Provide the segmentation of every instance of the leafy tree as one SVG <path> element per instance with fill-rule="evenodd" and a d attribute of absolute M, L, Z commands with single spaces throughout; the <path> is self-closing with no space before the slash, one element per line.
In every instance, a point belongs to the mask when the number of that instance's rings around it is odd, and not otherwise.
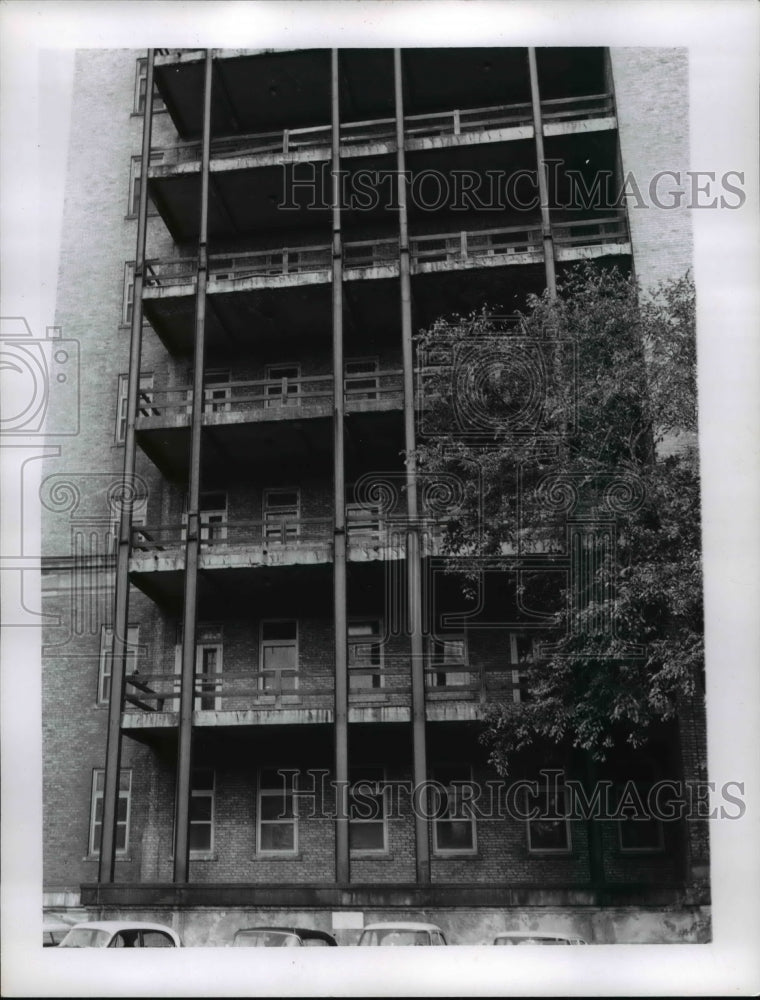
<path fill-rule="evenodd" d="M 676 718 L 682 699 L 694 697 L 701 684 L 703 644 L 699 479 L 696 445 L 696 367 L 694 286 L 689 276 L 662 285 L 648 296 L 620 272 L 586 265 L 569 273 L 555 296 L 532 297 L 524 314 L 506 320 L 485 309 L 468 316 L 440 320 L 417 337 L 425 408 L 417 458 L 422 474 L 456 474 L 462 486 L 461 504 L 446 524 L 443 546 L 450 572 L 460 576 L 466 593 L 472 593 L 483 556 L 508 566 L 515 557 L 566 552 L 568 524 L 575 524 L 578 561 L 597 559 L 583 577 L 560 587 L 539 573 L 524 574 L 520 596 L 556 610 L 550 627 L 539 634 L 541 651 L 529 668 L 524 699 L 489 704 L 483 740 L 497 769 L 506 774 L 513 754 L 531 745 L 549 743 L 579 747 L 601 760 L 620 743 L 636 747 L 646 742 L 659 723 Z M 597 541 L 614 516 L 614 545 Z"/>

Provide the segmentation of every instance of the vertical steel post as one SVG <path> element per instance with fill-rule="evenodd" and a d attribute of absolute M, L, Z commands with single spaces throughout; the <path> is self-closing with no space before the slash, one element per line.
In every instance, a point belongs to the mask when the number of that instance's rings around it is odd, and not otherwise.
<path fill-rule="evenodd" d="M 336 805 L 335 845 L 336 855 L 335 881 L 342 883 L 350 881 L 350 865 L 346 787 L 348 779 L 348 718 L 346 540 L 344 446 L 344 397 L 342 247 L 341 230 L 339 60 L 339 52 L 335 48 L 331 53 L 332 185 L 332 273 L 333 371 L 334 536 L 333 554 L 335 659 L 334 718 Z"/>
<path fill-rule="evenodd" d="M 534 47 L 528 47 L 528 55 L 537 167 L 537 172 L 541 210 L 545 268 L 547 288 L 552 299 L 556 296 L 556 275 L 553 237 L 551 227 L 547 180 L 546 176 L 540 95 L 537 66 L 536 51 Z"/>
<path fill-rule="evenodd" d="M 147 221 L 147 186 L 152 124 L 154 49 L 149 49 L 147 54 L 146 85 L 141 158 L 141 176 L 136 247 L 127 395 L 127 414 L 121 494 L 122 500 L 120 515 L 113 618 L 113 648 L 107 731 L 106 756 L 103 797 L 103 808 L 98 878 L 100 882 L 114 882 L 116 827 L 118 810 L 121 745 L 121 720 L 126 664 L 129 604 L 129 561 L 131 546 L 132 506 L 136 451 L 135 428 L 140 376 L 143 309 L 142 305 Z"/>
<path fill-rule="evenodd" d="M 407 505 L 408 515 L 407 552 L 408 619 L 411 639 L 413 777 L 416 790 L 424 788 L 427 777 L 426 726 L 422 627 L 422 592 L 415 447 L 414 360 L 412 338 L 410 260 L 407 209 L 407 187 L 405 163 L 403 85 L 400 49 L 394 49 L 394 79 L 397 155 L 402 339 Z M 418 807 L 415 812 L 416 875 L 418 883 L 428 883 L 430 879 L 430 860 L 428 822 L 424 811 Z M 412 800 L 418 802 L 419 791 Z"/>
<path fill-rule="evenodd" d="M 194 695 L 197 607 L 197 581 L 201 534 L 200 516 L 201 436 L 204 399 L 205 320 L 208 265 L 207 243 L 212 67 L 212 49 L 206 49 L 205 64 L 199 236 L 194 351 L 194 371 L 191 426 L 190 468 L 186 543 L 185 550 L 184 603 L 180 695 L 180 713 L 176 783 L 174 859 L 174 882 L 187 882 L 189 873 L 189 815 L 192 745 L 192 719 Z"/>

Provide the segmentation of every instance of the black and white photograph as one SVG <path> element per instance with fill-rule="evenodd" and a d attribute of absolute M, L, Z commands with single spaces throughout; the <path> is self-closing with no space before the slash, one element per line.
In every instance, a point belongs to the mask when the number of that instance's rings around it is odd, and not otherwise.
<path fill-rule="evenodd" d="M 758 10 L 749 3 L 345 3 L 4 3 L 2 288 L 0 454 L 3 478 L 3 994 L 10 996 L 454 995 L 738 995 L 760 989 L 757 734 L 758 287 Z M 184 948 L 182 955 L 100 956 L 96 948 Z"/>

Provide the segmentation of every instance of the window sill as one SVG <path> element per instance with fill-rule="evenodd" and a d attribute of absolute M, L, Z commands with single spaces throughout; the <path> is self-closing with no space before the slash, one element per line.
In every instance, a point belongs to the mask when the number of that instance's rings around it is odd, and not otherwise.
<path fill-rule="evenodd" d="M 254 856 L 253 860 L 258 861 L 300 861 L 304 859 L 302 853 L 273 852 L 257 852 Z"/>
<path fill-rule="evenodd" d="M 432 857 L 444 859 L 459 858 L 480 859 L 481 855 L 477 849 L 473 850 L 450 850 L 434 849 Z"/>
<path fill-rule="evenodd" d="M 115 862 L 132 862 L 133 860 L 132 855 L 117 854 L 115 858 Z M 82 859 L 83 862 L 99 862 L 99 855 L 89 854 Z"/>

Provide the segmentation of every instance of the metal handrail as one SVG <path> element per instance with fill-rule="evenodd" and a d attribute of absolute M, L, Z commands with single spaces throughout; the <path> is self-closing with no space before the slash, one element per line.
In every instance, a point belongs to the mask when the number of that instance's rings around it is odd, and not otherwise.
<path fill-rule="evenodd" d="M 529 102 L 475 108 L 453 109 L 404 117 L 404 134 L 409 139 L 443 135 L 457 135 L 522 124 L 532 124 L 532 108 Z M 211 139 L 211 160 L 273 152 L 287 154 L 306 148 L 330 147 L 332 126 L 326 125 L 234 135 Z M 548 120 L 591 118 L 610 114 L 613 109 L 611 94 L 597 94 L 541 101 L 543 117 Z M 380 118 L 340 124 L 340 146 L 395 139 L 395 118 Z M 201 143 L 198 139 L 152 150 L 152 158 L 162 166 L 200 161 Z"/>
<path fill-rule="evenodd" d="M 242 410 L 279 409 L 293 407 L 301 409 L 330 402 L 333 397 L 333 377 L 329 374 L 285 379 L 243 380 L 208 383 L 204 386 L 204 412 L 209 413 L 238 412 Z M 348 375 L 344 377 L 344 389 L 347 402 L 398 396 L 402 393 L 403 370 L 393 369 Z M 143 392 L 139 406 L 138 421 L 164 416 L 170 413 L 190 414 L 194 390 L 190 385 Z M 281 390 L 277 394 L 267 391 L 275 389 Z M 358 385 L 359 382 L 373 385 Z"/>
<path fill-rule="evenodd" d="M 415 236 L 410 241 L 412 265 L 437 261 L 464 262 L 480 257 L 542 251 L 542 235 L 538 224 L 478 230 L 464 230 Z M 210 291 L 218 290 L 218 286 L 252 277 L 269 276 L 329 270 L 332 248 L 326 245 L 251 251 L 238 254 L 211 255 L 209 259 Z M 627 226 L 624 211 L 605 216 L 552 223 L 552 229 L 558 241 L 564 244 L 600 245 L 621 237 L 627 240 Z M 343 245 L 345 268 L 377 267 L 397 260 L 399 243 L 394 237 L 374 240 L 350 241 Z M 163 261 L 157 260 L 149 262 L 146 283 L 147 287 L 194 283 L 197 267 L 195 257 Z"/>

